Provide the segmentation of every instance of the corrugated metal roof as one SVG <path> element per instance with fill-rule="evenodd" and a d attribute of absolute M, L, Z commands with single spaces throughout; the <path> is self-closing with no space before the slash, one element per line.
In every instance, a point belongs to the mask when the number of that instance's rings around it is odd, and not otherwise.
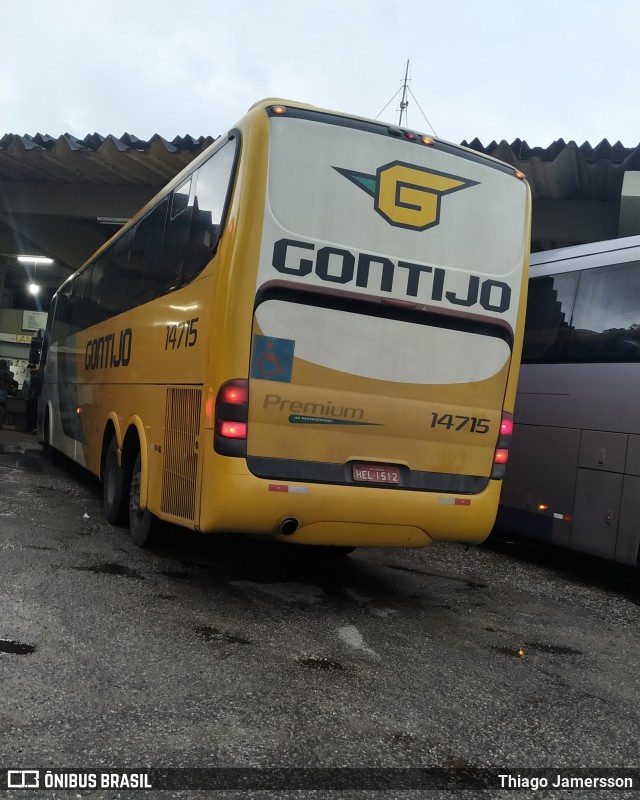
<path fill-rule="evenodd" d="M 0 139 L 0 181 L 18 181 L 38 183 L 80 183 L 100 185 L 109 184 L 144 186 L 162 186 L 170 180 L 197 155 L 212 143 L 215 137 L 176 137 L 171 142 L 156 134 L 148 142 L 126 133 L 120 138 L 93 133 L 80 140 L 68 133 L 57 138 L 40 134 L 34 136 L 7 134 Z"/>
<path fill-rule="evenodd" d="M 162 186 L 170 180 L 198 154 L 214 141 L 214 137 L 179 136 L 170 141 L 156 134 L 148 141 L 126 133 L 119 138 L 112 135 L 105 136 L 95 133 L 79 139 L 67 133 L 57 138 L 40 134 L 34 136 L 7 134 L 0 139 L 0 181 L 25 181 L 37 183 L 63 183 L 114 184 L 144 186 Z M 619 141 L 612 145 L 605 139 L 594 147 L 587 142 L 579 146 L 573 141 L 557 140 L 547 147 L 532 147 L 525 141 L 517 139 L 511 143 L 494 141 L 485 146 L 477 138 L 462 144 L 476 151 L 490 155 L 514 166 L 526 174 L 534 198 L 619 201 L 624 171 L 640 169 L 640 145 L 634 148 L 624 147 Z"/>
<path fill-rule="evenodd" d="M 619 141 L 612 145 L 605 139 L 593 148 L 587 141 L 579 147 L 575 141 L 566 142 L 560 138 L 546 148 L 530 147 L 525 140 L 516 139 L 510 144 L 503 140 L 498 144 L 495 140 L 485 147 L 477 138 L 469 142 L 461 142 L 464 146 L 506 162 L 524 172 L 531 187 L 532 199 L 619 201 L 624 173 L 630 170 L 640 170 L 640 144 L 634 148 L 624 147 Z"/>

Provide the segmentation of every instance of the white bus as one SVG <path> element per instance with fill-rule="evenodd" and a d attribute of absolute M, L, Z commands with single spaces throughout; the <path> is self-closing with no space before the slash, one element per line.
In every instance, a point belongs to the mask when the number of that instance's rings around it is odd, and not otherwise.
<path fill-rule="evenodd" d="M 530 283 L 523 354 L 514 419 L 514 434 L 507 473 L 503 486 L 497 528 L 638 567 L 640 540 L 640 235 L 533 254 L 531 258 Z"/>

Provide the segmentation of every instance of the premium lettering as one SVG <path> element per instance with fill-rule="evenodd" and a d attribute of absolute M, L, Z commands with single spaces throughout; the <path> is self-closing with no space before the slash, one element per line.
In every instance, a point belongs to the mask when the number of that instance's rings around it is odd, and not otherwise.
<path fill-rule="evenodd" d="M 276 409 L 294 414 L 299 414 L 314 417 L 328 417 L 357 420 L 362 420 L 364 416 L 364 409 L 360 408 L 340 406 L 334 405 L 331 399 L 324 403 L 306 402 L 282 398 L 280 395 L 272 394 L 267 394 L 264 399 L 263 404 L 263 409 Z"/>
<path fill-rule="evenodd" d="M 507 283 L 471 274 L 466 276 L 467 283 L 466 290 L 456 292 L 447 288 L 447 271 L 443 268 L 400 260 L 396 261 L 373 254 L 351 252 L 345 248 L 323 247 L 317 250 L 314 243 L 289 239 L 281 239 L 274 243 L 272 266 L 281 273 L 303 278 L 314 273 L 322 281 L 347 285 L 355 282 L 356 286 L 378 292 L 390 292 L 395 290 L 409 298 L 448 304 L 453 307 L 471 308 L 478 305 L 486 311 L 502 314 L 509 309 L 511 300 L 511 288 Z"/>

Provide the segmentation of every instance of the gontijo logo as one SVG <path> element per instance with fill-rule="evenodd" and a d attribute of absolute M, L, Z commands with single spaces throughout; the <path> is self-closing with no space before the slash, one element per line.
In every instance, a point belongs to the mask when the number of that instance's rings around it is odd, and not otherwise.
<path fill-rule="evenodd" d="M 438 224 L 440 220 L 441 198 L 445 195 L 476 185 L 478 182 L 442 172 L 428 169 L 399 161 L 395 161 L 377 168 L 375 176 L 338 167 L 333 167 L 336 171 L 374 198 L 374 208 L 388 223 L 394 226 L 415 230 L 424 230 Z"/>

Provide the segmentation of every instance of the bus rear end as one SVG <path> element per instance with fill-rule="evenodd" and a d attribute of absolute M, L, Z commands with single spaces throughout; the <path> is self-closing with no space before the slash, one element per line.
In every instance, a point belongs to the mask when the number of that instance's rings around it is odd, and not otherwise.
<path fill-rule="evenodd" d="M 265 106 L 269 130 L 267 187 L 252 314 L 248 375 L 229 383 L 218 396 L 215 450 L 234 460 L 231 495 L 246 497 L 234 510 L 219 496 L 225 524 L 314 544 L 422 546 L 436 540 L 482 541 L 493 525 L 510 440 L 512 407 L 520 348 L 524 276 L 528 250 L 529 191 L 512 168 L 464 149 L 391 126 L 295 106 Z"/>

